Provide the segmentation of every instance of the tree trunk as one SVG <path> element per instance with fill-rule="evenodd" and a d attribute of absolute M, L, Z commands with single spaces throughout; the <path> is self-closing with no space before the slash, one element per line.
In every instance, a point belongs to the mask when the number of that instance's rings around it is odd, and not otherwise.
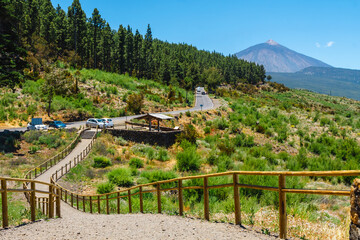
<path fill-rule="evenodd" d="M 50 118 L 51 107 L 52 97 L 49 97 L 48 108 L 48 115 Z"/>

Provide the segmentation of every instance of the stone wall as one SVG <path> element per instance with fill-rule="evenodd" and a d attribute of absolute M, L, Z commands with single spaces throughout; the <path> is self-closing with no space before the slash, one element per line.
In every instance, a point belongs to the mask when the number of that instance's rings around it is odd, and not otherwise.
<path fill-rule="evenodd" d="M 164 132 L 150 131 L 152 132 L 146 131 L 127 130 L 123 129 L 107 129 L 106 131 L 112 135 L 117 137 L 121 137 L 125 139 L 126 140 L 135 142 L 139 143 L 143 143 L 147 144 L 160 146 L 169 147 L 175 143 L 176 137 L 176 136 L 182 132 L 183 131 L 170 131 Z"/>

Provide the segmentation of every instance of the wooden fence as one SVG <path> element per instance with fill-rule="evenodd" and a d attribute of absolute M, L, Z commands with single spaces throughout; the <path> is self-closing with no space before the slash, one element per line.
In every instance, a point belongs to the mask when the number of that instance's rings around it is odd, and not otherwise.
<path fill-rule="evenodd" d="M 88 129 L 80 127 L 80 131 L 76 137 L 66 148 L 56 155 L 30 170 L 24 175 L 25 179 L 9 178 L 0 178 L 1 182 L 1 186 L 0 193 L 1 191 L 2 214 L 2 224 L 4 228 L 8 227 L 9 223 L 8 208 L 8 192 L 18 192 L 24 193 L 26 198 L 30 205 L 31 216 L 31 220 L 35 221 L 36 216 L 35 213 L 37 208 L 44 214 L 45 214 L 50 218 L 54 218 L 55 204 L 56 206 L 56 216 L 60 218 L 60 196 L 58 193 L 59 189 L 52 184 L 47 183 L 39 181 L 30 180 L 39 176 L 55 165 L 67 156 L 75 147 L 81 138 L 81 134 Z M 18 183 L 23 183 L 23 189 L 8 189 L 7 187 L 9 182 L 13 182 L 16 187 Z M 49 191 L 40 190 L 39 188 L 35 188 L 36 184 L 45 185 L 49 186 Z M 44 195 L 41 197 L 37 197 L 34 193 L 41 193 Z"/>
<path fill-rule="evenodd" d="M 1 185 L 0 191 L 1 195 L 2 217 L 2 224 L 3 228 L 7 228 L 9 225 L 8 202 L 8 193 L 24 193 L 28 200 L 30 204 L 30 209 L 31 221 L 36 221 L 36 208 L 38 202 L 38 207 L 41 207 L 41 202 L 46 201 L 47 204 L 42 206 L 43 212 L 48 214 L 49 218 L 53 218 L 55 213 L 57 217 L 61 217 L 60 208 L 60 188 L 51 184 L 39 181 L 34 180 L 13 178 L 8 178 L 0 177 Z M 30 188 L 8 188 L 9 185 L 18 185 L 19 182 L 25 185 L 30 185 Z M 37 198 L 35 193 L 39 193 L 48 197 Z M 49 189 L 47 191 L 41 190 L 45 187 L 38 187 L 38 185 L 42 185 Z M 12 182 L 15 184 L 8 184 Z"/>
<path fill-rule="evenodd" d="M 183 190 L 198 189 L 203 190 L 204 204 L 204 219 L 210 220 L 209 197 L 209 189 L 222 188 L 233 188 L 234 194 L 235 224 L 241 225 L 241 208 L 240 203 L 239 188 L 246 188 L 278 192 L 279 196 L 279 238 L 286 239 L 287 233 L 286 195 L 288 193 L 350 196 L 350 190 L 303 189 L 286 188 L 286 177 L 296 177 L 303 176 L 308 177 L 343 176 L 360 176 L 360 171 L 354 170 L 350 171 L 302 171 L 294 172 L 276 171 L 272 172 L 252 171 L 235 171 L 204 175 L 185 177 L 162 181 L 139 185 L 119 191 L 106 194 L 88 195 L 79 194 L 66 189 L 57 184 L 55 180 L 59 178 L 60 170 L 57 176 L 53 174 L 51 182 L 60 189 L 60 193 L 61 199 L 69 204 L 73 207 L 84 212 L 95 213 L 104 213 L 108 214 L 113 213 L 120 214 L 120 199 L 126 198 L 128 209 L 128 213 L 133 213 L 133 208 L 132 199 L 136 196 L 139 203 L 139 211 L 144 213 L 144 194 L 155 193 L 157 201 L 157 212 L 161 214 L 162 210 L 161 196 L 163 192 L 177 193 L 178 205 L 178 212 L 181 217 L 184 212 L 184 207 Z M 245 184 L 239 182 L 239 175 L 268 176 L 273 176 L 278 177 L 278 186 L 265 186 Z M 209 179 L 214 177 L 223 177 L 232 178 L 232 182 L 227 184 L 215 185 L 209 185 Z M 185 181 L 194 179 L 202 179 L 202 185 L 194 186 L 183 186 Z M 173 187 L 167 188 L 162 188 L 162 185 L 172 183 Z M 67 170 L 62 172 L 66 174 Z"/>

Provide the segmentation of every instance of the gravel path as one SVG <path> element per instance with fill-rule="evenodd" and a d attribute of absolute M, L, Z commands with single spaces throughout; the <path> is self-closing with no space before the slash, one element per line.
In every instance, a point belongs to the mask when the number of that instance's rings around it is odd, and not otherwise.
<path fill-rule="evenodd" d="M 212 223 L 196 219 L 185 218 L 177 216 L 170 216 L 158 214 L 133 214 L 111 215 L 103 215 L 84 213 L 76 210 L 65 204 L 62 204 L 63 218 L 54 219 L 47 221 L 43 220 L 23 226 L 0 231 L 0 239 L 4 240 L 27 239 L 36 240 L 45 239 L 49 240 L 70 239 L 90 239 L 98 240 L 105 239 L 183 239 L 212 239 L 216 240 L 225 239 L 247 239 L 251 240 L 260 239 L 277 239 L 274 237 L 265 235 L 244 229 L 238 226 L 221 223 Z"/>

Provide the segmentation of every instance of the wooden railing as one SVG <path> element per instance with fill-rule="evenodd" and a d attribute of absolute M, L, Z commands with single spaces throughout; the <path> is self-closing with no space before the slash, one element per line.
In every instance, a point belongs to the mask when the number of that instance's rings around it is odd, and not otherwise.
<path fill-rule="evenodd" d="M 350 196 L 350 190 L 336 190 L 314 189 L 300 189 L 286 188 L 286 177 L 297 177 L 302 176 L 313 177 L 336 176 L 356 176 L 360 175 L 360 171 L 304 171 L 294 172 L 276 171 L 272 172 L 252 171 L 233 171 L 213 174 L 185 177 L 162 181 L 139 185 L 119 191 L 106 194 L 88 195 L 79 194 L 66 189 L 55 182 L 60 177 L 53 174 L 51 182 L 60 189 L 60 193 L 61 199 L 77 209 L 85 212 L 96 213 L 107 213 L 105 214 L 115 213 L 120 214 L 120 199 L 125 198 L 127 202 L 129 214 L 133 212 L 132 199 L 136 196 L 139 201 L 139 211 L 144 213 L 144 194 L 155 193 L 157 200 L 157 212 L 161 214 L 162 210 L 161 196 L 162 192 L 169 191 L 177 193 L 178 203 L 178 212 L 181 217 L 184 212 L 184 206 L 183 191 L 190 189 L 199 189 L 203 190 L 204 200 L 204 219 L 210 220 L 209 197 L 209 189 L 233 187 L 234 195 L 235 224 L 241 225 L 241 208 L 240 203 L 239 188 L 246 188 L 278 192 L 279 194 L 279 238 L 286 239 L 287 233 L 286 196 L 286 194 L 291 193 L 314 194 L 327 195 Z M 273 176 L 278 177 L 278 186 L 265 186 L 245 184 L 239 182 L 239 175 L 268 176 Z M 209 185 L 209 179 L 215 177 L 225 177 L 232 178 L 231 183 L 218 185 Z M 185 181 L 194 179 L 202 179 L 202 186 L 183 186 Z M 161 185 L 173 183 L 173 187 L 167 188 L 162 188 Z M 62 173 L 68 172 L 67 168 Z"/>
<path fill-rule="evenodd" d="M 46 208 L 45 210 L 45 205 L 43 205 L 43 212 L 48 214 L 49 218 L 53 218 L 55 213 L 58 218 L 61 215 L 60 210 L 60 189 L 52 184 L 34 180 L 13 178 L 8 178 L 0 177 L 1 184 L 0 191 L 1 195 L 2 217 L 2 224 L 3 228 L 7 228 L 9 225 L 8 202 L 8 193 L 24 193 L 27 197 L 30 204 L 30 209 L 31 221 L 36 221 L 36 205 L 38 199 L 38 206 L 40 206 L 41 201 L 47 201 Z M 30 188 L 25 189 L 23 188 L 8 188 L 8 185 L 18 185 L 18 183 L 23 183 L 23 185 L 30 185 Z M 37 185 L 42 185 L 49 189 L 47 191 L 41 190 L 42 188 L 37 187 Z M 48 197 L 39 198 L 36 197 L 36 192 Z M 8 184 L 12 182 L 15 184 Z"/>
<path fill-rule="evenodd" d="M 79 133 L 75 139 L 63 150 L 59 153 L 57 154 L 53 157 L 49 159 L 37 166 L 27 172 L 26 171 L 25 178 L 28 179 L 33 179 L 39 176 L 50 168 L 55 165 L 67 156 L 75 147 L 79 141 L 81 137 L 81 134 L 86 130 L 88 129 L 84 128 L 79 132 Z"/>

